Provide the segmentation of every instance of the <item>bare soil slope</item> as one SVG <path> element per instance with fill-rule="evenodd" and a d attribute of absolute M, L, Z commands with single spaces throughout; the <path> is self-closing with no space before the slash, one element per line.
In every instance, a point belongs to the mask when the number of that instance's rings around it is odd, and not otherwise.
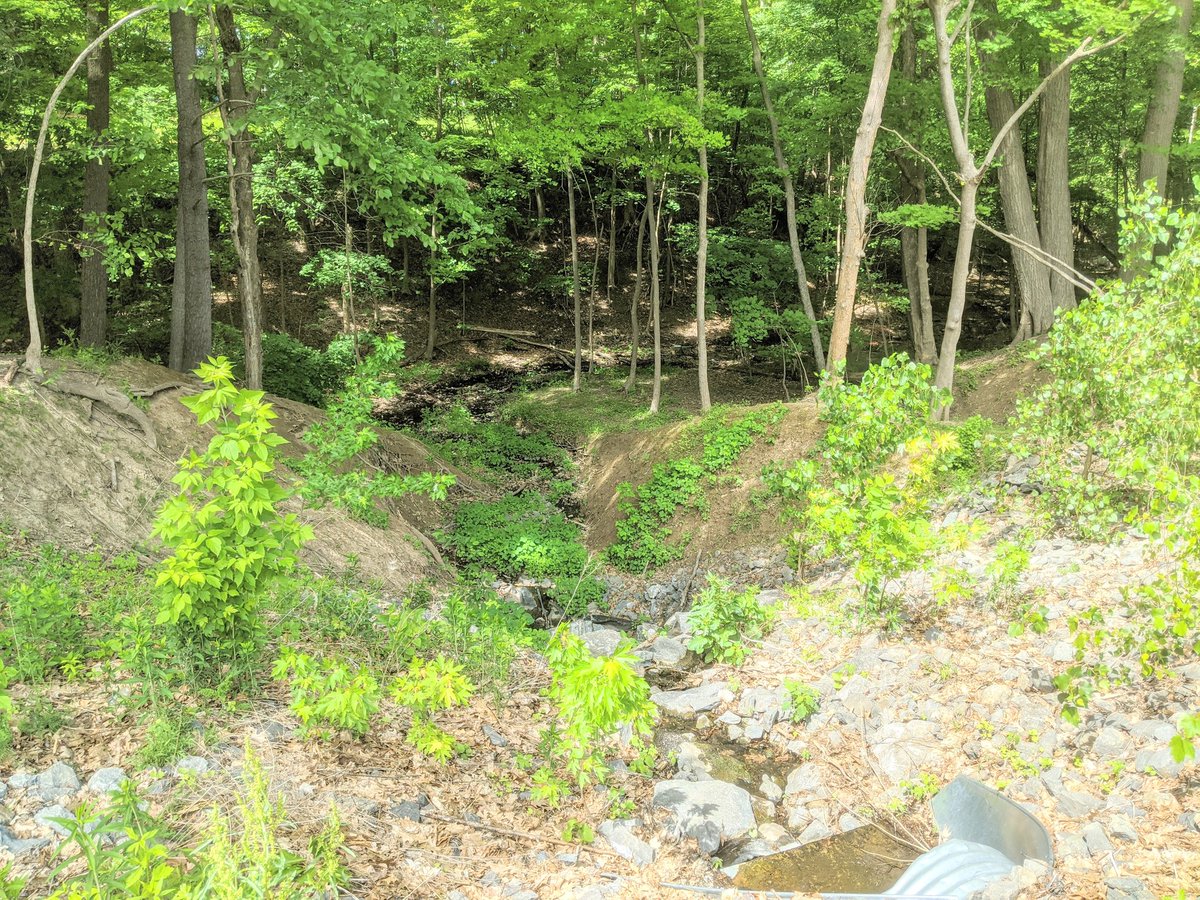
<path fill-rule="evenodd" d="M 52 361 L 50 365 L 78 380 L 131 392 L 173 384 L 150 397 L 146 411 L 157 434 L 157 447 L 151 447 L 137 425 L 100 404 L 50 390 L 19 374 L 10 387 L 0 387 L 0 518 L 35 537 L 71 549 L 96 549 L 112 554 L 134 549 L 146 556 L 156 554 L 149 535 L 157 509 L 174 488 L 172 481 L 180 455 L 205 446 L 212 431 L 197 426 L 192 413 L 178 401 L 183 393 L 200 389 L 196 380 L 141 360 L 124 360 L 101 375 L 64 362 Z M 335 573 L 354 565 L 361 576 L 378 579 L 397 592 L 435 572 L 441 561 L 426 534 L 441 524 L 448 510 L 424 498 L 410 497 L 390 503 L 390 525 L 384 530 L 356 521 L 337 508 L 303 509 L 293 500 L 293 508 L 314 527 L 316 538 L 305 550 L 305 562 L 320 572 Z M 422 444 L 396 432 L 385 431 L 369 462 L 382 472 L 452 471 L 460 480 L 455 492 L 474 492 L 479 489 L 469 477 L 434 458 Z M 278 416 L 275 429 L 290 442 L 282 451 L 299 456 L 305 449 L 301 437 L 307 427 L 324 416 L 320 409 L 271 396 Z M 0 373 L 6 369 L 8 360 L 0 360 Z"/>

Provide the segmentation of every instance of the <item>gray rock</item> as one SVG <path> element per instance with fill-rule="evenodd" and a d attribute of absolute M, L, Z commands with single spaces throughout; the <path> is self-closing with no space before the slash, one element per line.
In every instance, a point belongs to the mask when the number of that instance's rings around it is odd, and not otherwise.
<path fill-rule="evenodd" d="M 210 763 L 205 758 L 197 756 L 185 756 L 178 760 L 173 767 L 176 774 L 189 773 L 196 776 L 200 776 L 206 774 L 211 768 Z"/>
<path fill-rule="evenodd" d="M 852 813 L 845 813 L 839 818 L 838 827 L 843 832 L 851 831 L 863 826 L 865 823 Z"/>
<path fill-rule="evenodd" d="M 1106 880 L 1106 895 L 1105 900 L 1156 900 L 1157 895 L 1151 892 L 1141 880 L 1131 877 L 1113 877 Z"/>
<path fill-rule="evenodd" d="M 81 789 L 81 783 L 74 769 L 66 763 L 60 761 L 55 763 L 37 777 L 37 792 L 43 801 L 50 803 L 73 794 Z"/>
<path fill-rule="evenodd" d="M 777 803 L 783 798 L 784 792 L 778 783 L 768 775 L 764 774 L 759 785 L 759 792 L 766 800 Z"/>
<path fill-rule="evenodd" d="M 116 767 L 107 767 L 96 771 L 89 779 L 87 783 L 87 788 L 90 792 L 102 796 L 107 796 L 119 789 L 128 779 L 123 769 Z"/>
<path fill-rule="evenodd" d="M 1156 749 L 1148 749 L 1138 752 L 1135 758 L 1134 767 L 1137 772 L 1145 773 L 1152 771 L 1160 776 L 1171 777 L 1178 777 L 1183 770 L 1183 765 L 1175 760 L 1169 748 L 1164 746 Z"/>
<path fill-rule="evenodd" d="M 732 711 L 728 711 L 717 717 L 716 721 L 723 725 L 739 725 L 742 721 L 742 717 Z"/>
<path fill-rule="evenodd" d="M 765 735 L 765 730 L 760 722 L 753 721 L 746 725 L 744 732 L 744 736 L 751 741 L 761 740 Z"/>
<path fill-rule="evenodd" d="M 38 780 L 38 776 L 27 773 L 17 773 L 8 778 L 8 786 L 14 790 L 25 790 L 35 785 Z"/>
<path fill-rule="evenodd" d="M 7 798 L 8 790 L 9 790 L 8 785 L 4 782 L 0 780 L 0 802 Z"/>
<path fill-rule="evenodd" d="M 660 636 L 653 641 L 650 648 L 653 660 L 657 665 L 673 666 L 677 665 L 683 660 L 687 653 L 687 648 L 682 642 L 670 637 Z"/>
<path fill-rule="evenodd" d="M 74 821 L 74 815 L 64 807 L 58 804 L 54 804 L 41 809 L 34 814 L 34 820 L 38 825 L 48 828 L 53 832 L 62 837 L 68 837 L 71 831 L 63 824 L 57 820 L 61 819 Z"/>
<path fill-rule="evenodd" d="M 1090 854 L 1082 835 L 1068 833 L 1066 834 L 1059 834 L 1057 838 L 1058 854 L 1063 860 L 1076 859 L 1086 859 Z"/>
<path fill-rule="evenodd" d="M 583 635 L 581 639 L 588 650 L 594 656 L 611 656 L 616 650 L 623 638 L 622 632 L 609 628 L 605 628 Z"/>
<path fill-rule="evenodd" d="M 907 722 L 894 722 L 880 728 L 874 737 L 874 744 L 871 749 L 884 775 L 896 783 L 912 777 L 921 771 L 938 771 L 942 764 L 942 756 L 938 749 L 938 727 L 933 723 L 920 720 L 912 720 Z"/>
<path fill-rule="evenodd" d="M 1168 722 L 1160 720 L 1147 720 L 1133 723 L 1130 728 L 1133 735 L 1157 743 L 1168 743 L 1175 734 L 1175 728 Z"/>
<path fill-rule="evenodd" d="M 653 806 L 667 810 L 673 815 L 679 832 L 697 839 L 706 852 L 713 853 L 725 841 L 745 835 L 755 828 L 756 822 L 749 793 L 738 786 L 718 781 L 691 782 L 672 780 L 655 784 Z"/>
<path fill-rule="evenodd" d="M 1098 823 L 1091 823 L 1083 829 L 1082 836 L 1090 855 L 1094 857 L 1101 856 L 1110 852 L 1114 849 L 1103 829 Z"/>
<path fill-rule="evenodd" d="M 760 837 L 776 848 L 788 843 L 791 843 L 793 839 L 789 832 L 782 826 L 773 822 L 766 822 L 758 826 L 758 832 Z"/>
<path fill-rule="evenodd" d="M 1195 812 L 1187 812 L 1180 815 L 1178 822 L 1188 831 L 1200 833 L 1200 816 Z"/>
<path fill-rule="evenodd" d="M 389 813 L 394 817 L 404 819 L 418 823 L 421 822 L 421 804 L 417 801 L 411 800 L 407 800 L 392 805 L 389 809 Z"/>
<path fill-rule="evenodd" d="M 15 857 L 19 857 L 27 853 L 33 852 L 46 846 L 50 843 L 49 839 L 43 838 L 37 838 L 23 839 L 17 838 L 9 828 L 0 825 L 0 849 L 6 850 Z"/>
<path fill-rule="evenodd" d="M 716 682 L 685 690 L 659 691 L 651 694 L 650 700 L 667 714 L 679 716 L 690 716 L 713 709 L 720 701 L 720 695 L 725 686 L 725 682 Z"/>
<path fill-rule="evenodd" d="M 509 743 L 508 739 L 491 726 L 485 723 L 481 726 L 484 734 L 492 745 L 498 747 L 506 747 Z"/>
<path fill-rule="evenodd" d="M 824 779 L 820 768 L 814 763 L 805 763 L 792 771 L 788 777 L 784 793 L 789 796 L 800 794 L 813 794 L 823 783 Z"/>
<path fill-rule="evenodd" d="M 1138 837 L 1137 832 L 1128 818 L 1118 815 L 1111 818 L 1108 824 L 1108 831 L 1111 836 L 1118 840 L 1132 843 L 1136 841 Z"/>
<path fill-rule="evenodd" d="M 1121 757 L 1129 747 L 1129 738 L 1121 730 L 1107 725 L 1097 735 L 1092 747 L 1092 753 L 1099 761 L 1107 761 Z"/>
<path fill-rule="evenodd" d="M 798 841 L 802 844 L 809 843 L 823 839 L 832 835 L 832 830 L 826 822 L 818 818 L 814 818 L 805 828 L 798 837 Z"/>
<path fill-rule="evenodd" d="M 648 843 L 634 835 L 629 822 L 608 820 L 600 825 L 598 831 L 604 837 L 615 852 L 622 857 L 641 866 L 649 865 L 654 862 L 656 854 L 654 849 Z"/>
<path fill-rule="evenodd" d="M 1030 669 L 1029 675 L 1031 687 L 1036 691 L 1040 693 L 1055 693 L 1057 690 L 1053 682 L 1052 676 L 1043 668 L 1039 666 L 1035 666 Z"/>

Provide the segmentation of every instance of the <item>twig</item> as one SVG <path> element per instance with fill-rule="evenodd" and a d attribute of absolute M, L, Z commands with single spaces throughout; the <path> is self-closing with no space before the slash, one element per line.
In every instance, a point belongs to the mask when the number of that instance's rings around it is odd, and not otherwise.
<path fill-rule="evenodd" d="M 13 360 L 9 364 L 3 376 L 0 376 L 0 386 L 7 387 L 11 386 L 19 368 L 19 361 Z"/>
<path fill-rule="evenodd" d="M 457 825 L 493 833 L 499 835 L 564 846 L 612 857 L 619 857 L 616 853 L 591 846 L 583 847 L 576 843 L 539 835 L 502 828 L 481 823 L 477 823 L 446 816 L 441 816 L 422 811 L 420 816 L 437 822 Z"/>
<path fill-rule="evenodd" d="M 131 396 L 139 398 L 150 398 L 161 392 L 172 389 L 187 387 L 182 382 L 167 382 L 149 388 L 141 389 L 132 389 L 128 392 Z"/>

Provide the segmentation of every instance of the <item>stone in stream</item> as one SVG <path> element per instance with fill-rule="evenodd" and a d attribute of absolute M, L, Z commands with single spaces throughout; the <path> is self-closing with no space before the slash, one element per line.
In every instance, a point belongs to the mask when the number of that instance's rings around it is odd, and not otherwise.
<path fill-rule="evenodd" d="M 666 809 L 673 815 L 678 833 L 695 838 L 704 852 L 715 853 L 723 842 L 746 835 L 756 827 L 750 794 L 743 788 L 720 781 L 691 782 L 672 780 L 655 784 L 653 803 L 655 807 Z"/>
<path fill-rule="evenodd" d="M 721 693 L 725 686 L 725 682 L 713 682 L 689 689 L 683 690 L 659 691 L 651 694 L 650 700 L 668 714 L 685 717 L 712 710 L 720 701 Z"/>

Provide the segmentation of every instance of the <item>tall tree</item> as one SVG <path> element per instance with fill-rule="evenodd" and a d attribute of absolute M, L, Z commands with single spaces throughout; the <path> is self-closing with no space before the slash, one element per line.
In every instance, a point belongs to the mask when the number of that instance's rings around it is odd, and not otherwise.
<path fill-rule="evenodd" d="M 572 391 L 577 391 L 581 388 L 582 372 L 582 317 L 576 210 L 575 185 L 571 167 L 566 167 L 566 180 L 569 209 L 569 224 L 571 247 L 572 294 L 574 322 L 574 361 Z"/>
<path fill-rule="evenodd" d="M 762 54 L 753 25 L 747 0 L 741 0 L 742 13 L 752 52 L 752 61 L 768 121 L 776 165 L 781 179 L 785 197 L 785 211 L 789 242 L 798 288 L 804 311 L 810 322 L 810 331 L 814 356 L 818 368 L 825 368 L 825 355 L 807 280 L 807 276 L 799 244 L 794 186 L 789 166 L 783 149 L 779 126 L 766 78 Z"/>
<path fill-rule="evenodd" d="M 238 262 L 238 285 L 242 313 L 246 384 L 252 390 L 262 389 L 262 284 L 258 245 L 258 230 L 253 195 L 254 161 L 253 139 L 246 123 L 255 101 L 247 87 L 242 57 L 242 46 L 231 7 L 218 4 L 214 12 L 226 74 L 216 73 L 226 146 L 231 218 L 231 236 Z"/>
<path fill-rule="evenodd" d="M 868 172 L 876 138 L 882 119 L 884 103 L 892 69 L 895 26 L 893 21 L 898 0 L 882 0 L 877 27 L 877 46 L 867 95 L 851 158 L 844 200 L 846 227 L 838 276 L 833 327 L 830 338 L 827 368 L 832 371 L 846 359 L 860 267 L 866 240 L 866 196 Z"/>
<path fill-rule="evenodd" d="M 93 151 L 85 166 L 82 214 L 85 228 L 81 273 L 80 344 L 87 347 L 100 347 L 105 343 L 107 328 L 108 277 L 104 254 L 104 245 L 95 235 L 104 228 L 108 213 L 111 164 L 105 145 L 110 116 L 110 75 L 112 68 L 111 42 L 105 40 L 89 57 L 87 63 L 87 124 L 93 140 Z M 109 0 L 90 0 L 87 4 L 88 38 L 92 42 L 109 27 Z"/>
<path fill-rule="evenodd" d="M 698 243 L 696 265 L 696 311 L 698 366 L 698 385 L 701 413 L 709 412 L 711 406 L 706 329 L 706 287 L 708 239 L 709 166 L 708 161 L 707 140 L 701 135 L 698 151 L 700 174 L 697 220 Z M 694 48 L 696 79 L 697 112 L 702 128 L 704 119 L 705 83 L 705 21 L 703 0 L 697 0 L 697 38 Z"/>
<path fill-rule="evenodd" d="M 169 361 L 171 368 L 181 371 L 192 370 L 209 356 L 212 346 L 212 288 L 209 237 L 209 224 L 202 106 L 199 87 L 194 78 L 197 56 L 197 20 L 180 8 L 170 11 L 171 50 L 177 113 L 177 152 L 179 177 L 177 209 L 175 277 L 173 288 Z"/>
<path fill-rule="evenodd" d="M 1156 68 L 1142 136 L 1136 183 L 1140 187 L 1153 180 L 1159 194 L 1166 197 L 1171 145 L 1176 126 L 1186 65 L 1186 52 L 1193 14 L 1193 0 L 1173 0 L 1177 11 L 1174 33 Z"/>
<path fill-rule="evenodd" d="M 1069 68 L 1048 85 L 1042 97 L 1039 112 L 1037 182 L 1037 202 L 1042 249 L 1050 256 L 1071 268 L 1075 267 L 1074 229 L 1071 206 L 1069 147 L 1071 104 L 1071 72 Z M 1052 306 L 1055 311 L 1073 308 L 1076 304 L 1074 285 L 1057 267 L 1052 267 L 1049 275 Z M 1039 64 L 1042 77 L 1046 76 L 1058 62 L 1058 58 L 1043 57 Z"/>

